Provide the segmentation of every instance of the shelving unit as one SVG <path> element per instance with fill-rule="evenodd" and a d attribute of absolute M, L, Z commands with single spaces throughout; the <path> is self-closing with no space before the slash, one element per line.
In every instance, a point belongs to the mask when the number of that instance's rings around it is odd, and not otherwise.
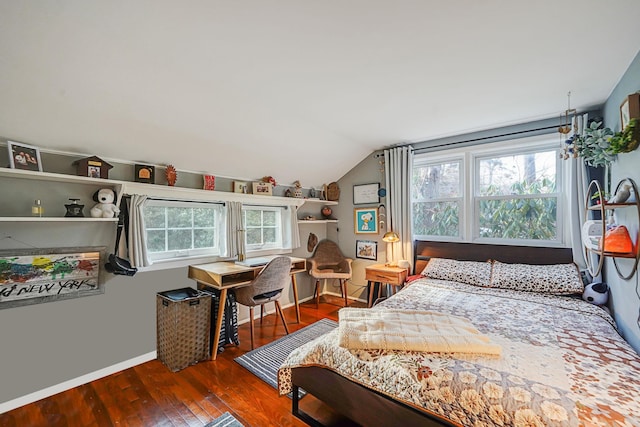
<path fill-rule="evenodd" d="M 603 192 L 598 181 L 592 181 L 587 190 L 585 204 L 585 218 L 589 218 L 590 213 L 599 212 L 601 219 L 601 230 L 598 250 L 584 245 L 587 267 L 591 275 L 595 277 L 601 272 L 605 257 L 612 257 L 618 276 L 624 280 L 628 280 L 636 273 L 640 256 L 640 243 L 637 236 L 632 252 L 625 253 L 604 251 L 607 227 L 607 214 L 613 214 L 613 210 L 634 207 L 637 214 L 635 224 L 637 228 L 640 223 L 640 204 L 638 188 L 635 182 L 630 178 L 624 178 L 617 185 L 614 194 L 615 196 L 626 182 L 631 186 L 633 200 L 621 203 L 610 203 L 602 197 Z M 623 274 L 617 261 L 618 258 L 627 259 L 634 259 L 634 264 L 629 274 Z M 596 205 L 590 205 L 591 197 L 596 194 L 598 195 Z M 598 257 L 597 267 L 593 261 L 592 263 L 591 255 L 595 253 Z"/>
<path fill-rule="evenodd" d="M 104 187 L 113 189 L 118 195 L 118 199 L 115 204 L 119 204 L 125 182 L 121 181 L 54 173 L 23 170 L 7 168 L 0 168 L 0 179 L 33 181 L 32 186 L 37 186 L 55 184 L 72 184 L 97 188 Z M 118 218 L 94 218 L 89 216 L 79 218 L 75 217 L 53 216 L 32 217 L 19 215 L 7 215 L 7 211 L 3 211 L 0 215 L 0 222 L 12 222 L 21 223 L 30 222 L 34 223 L 65 222 L 63 223 L 78 222 L 113 223 L 118 221 Z M 62 206 L 63 200 L 59 205 Z M 91 189 L 89 191 L 95 191 Z"/>

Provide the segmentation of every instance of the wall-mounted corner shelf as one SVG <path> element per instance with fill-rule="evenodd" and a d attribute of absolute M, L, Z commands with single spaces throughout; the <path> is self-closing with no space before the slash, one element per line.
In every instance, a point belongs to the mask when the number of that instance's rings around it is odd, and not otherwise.
<path fill-rule="evenodd" d="M 332 201 L 316 199 L 304 199 L 304 203 L 315 204 L 330 206 L 338 205 L 340 203 L 337 201 Z"/>
<path fill-rule="evenodd" d="M 298 220 L 298 224 L 323 224 L 332 223 L 336 223 L 339 221 L 336 219 L 330 219 L 326 220 Z"/>
<path fill-rule="evenodd" d="M 640 223 L 640 204 L 638 188 L 634 180 L 630 178 L 624 178 L 617 184 L 614 195 L 618 193 L 625 183 L 631 188 L 632 201 L 627 201 L 620 203 L 610 203 L 602 197 L 603 192 L 598 181 L 595 180 L 591 182 L 587 190 L 585 201 L 585 218 L 589 219 L 589 213 L 599 212 L 600 216 L 601 230 L 598 250 L 584 244 L 585 256 L 585 260 L 590 274 L 595 278 L 602 271 L 603 263 L 605 257 L 611 257 L 617 272 L 618 276 L 624 280 L 629 280 L 636 273 L 640 257 L 640 243 L 637 236 L 632 252 L 616 252 L 604 251 L 607 227 L 607 212 L 631 207 L 635 207 L 636 215 L 635 227 L 637 228 Z M 620 258 L 633 259 L 634 263 L 632 269 L 628 274 L 624 274 L 621 270 L 616 260 Z M 592 254 L 599 255 L 597 266 L 591 259 Z M 597 195 L 595 205 L 590 205 L 591 201 L 592 195 Z"/>

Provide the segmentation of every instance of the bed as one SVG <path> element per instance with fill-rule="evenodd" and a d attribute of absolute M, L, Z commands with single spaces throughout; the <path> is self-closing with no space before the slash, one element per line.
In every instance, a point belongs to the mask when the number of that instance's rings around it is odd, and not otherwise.
<path fill-rule="evenodd" d="M 422 426 L 575 425 L 594 425 L 631 426 L 640 425 L 640 357 L 617 333 L 613 319 L 601 308 L 583 301 L 571 286 L 561 292 L 549 292 L 548 276 L 557 264 L 571 264 L 571 249 L 417 241 L 414 248 L 416 272 L 421 272 L 430 259 L 439 259 L 455 277 L 436 278 L 438 270 L 432 270 L 431 278 L 420 278 L 390 298 L 375 306 L 372 310 L 432 310 L 468 319 L 503 349 L 500 356 L 473 354 L 408 352 L 387 350 L 348 350 L 338 345 L 338 331 L 331 332 L 292 352 L 278 372 L 279 394 L 293 393 L 292 408 L 294 414 L 311 426 L 322 425 L 300 409 L 297 390 L 301 388 L 327 404 L 335 411 L 363 426 L 418 425 Z M 466 267 L 452 269 L 449 260 L 475 261 L 471 280 L 465 275 Z M 482 280 L 494 280 L 505 287 L 487 287 Z M 514 283 L 501 280 L 515 271 Z M 518 281 L 525 282 L 526 290 L 520 290 Z M 475 274 L 476 263 L 483 273 Z M 491 265 L 488 279 L 485 264 Z M 532 266 L 512 266 L 516 263 Z M 485 263 L 489 259 L 499 262 Z"/>

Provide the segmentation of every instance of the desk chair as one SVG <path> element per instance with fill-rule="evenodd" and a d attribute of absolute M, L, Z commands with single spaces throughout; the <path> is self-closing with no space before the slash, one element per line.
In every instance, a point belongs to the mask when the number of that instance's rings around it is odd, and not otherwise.
<path fill-rule="evenodd" d="M 290 280 L 291 261 L 289 257 L 275 257 L 266 265 L 249 285 L 234 289 L 237 303 L 248 306 L 250 311 L 250 319 L 251 349 L 254 350 L 254 307 L 259 305 L 263 309 L 263 304 L 274 301 L 276 309 L 282 320 L 286 334 L 290 334 L 283 314 L 282 309 L 278 300 L 280 297 L 284 288 L 289 286 Z M 262 319 L 262 309 L 261 311 L 261 321 Z"/>
<path fill-rule="evenodd" d="M 319 306 L 320 289 L 319 285 L 321 279 L 338 279 L 340 282 L 342 295 L 344 296 L 345 307 L 348 306 L 348 298 L 346 281 L 352 277 L 352 271 L 351 264 L 353 260 L 344 256 L 335 242 L 326 239 L 319 242 L 312 257 L 308 259 L 308 272 L 315 280 L 315 288 L 316 306 Z"/>

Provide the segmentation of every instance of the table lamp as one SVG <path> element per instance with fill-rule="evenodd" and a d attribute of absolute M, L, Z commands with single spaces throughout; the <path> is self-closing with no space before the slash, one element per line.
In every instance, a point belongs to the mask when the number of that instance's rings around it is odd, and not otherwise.
<path fill-rule="evenodd" d="M 393 259 L 391 255 L 392 245 L 390 244 L 400 241 L 398 234 L 392 231 L 387 231 L 389 232 L 385 233 L 382 239 L 385 242 L 387 242 L 387 263 L 384 265 L 391 267 L 397 266 L 397 263 Z"/>

